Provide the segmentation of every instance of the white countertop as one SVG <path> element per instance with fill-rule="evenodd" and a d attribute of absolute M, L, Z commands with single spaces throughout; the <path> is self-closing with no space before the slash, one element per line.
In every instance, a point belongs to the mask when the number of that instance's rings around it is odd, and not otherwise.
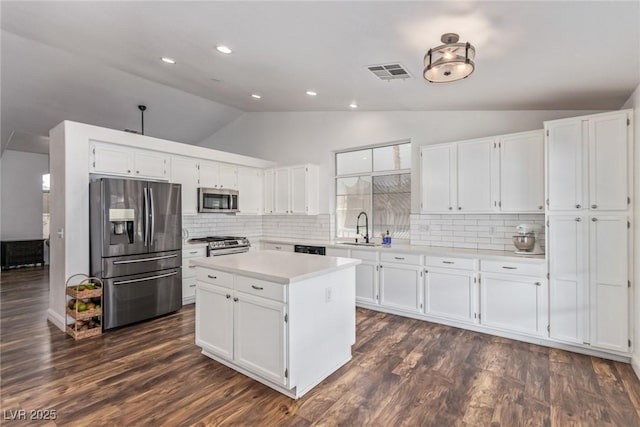
<path fill-rule="evenodd" d="M 198 258 L 190 261 L 190 264 L 199 267 L 209 268 L 273 282 L 287 284 L 304 280 L 313 277 L 324 275 L 331 272 L 356 266 L 362 262 L 356 259 L 326 256 L 321 256 L 297 253 L 266 250 L 268 251 L 253 251 L 237 254 L 206 258 Z"/>
<path fill-rule="evenodd" d="M 329 248 L 358 250 L 371 251 L 386 251 L 391 252 L 419 254 L 429 256 L 453 256 L 463 258 L 469 258 L 490 260 L 515 261 L 531 263 L 541 263 L 545 262 L 545 255 L 518 255 L 511 251 L 483 250 L 441 247 L 421 245 L 399 244 L 393 244 L 389 247 L 383 246 L 362 246 L 345 244 L 334 241 L 316 241 L 300 239 L 291 239 L 276 237 L 264 237 L 259 239 L 260 242 L 287 244 L 296 244 L 322 246 Z"/>

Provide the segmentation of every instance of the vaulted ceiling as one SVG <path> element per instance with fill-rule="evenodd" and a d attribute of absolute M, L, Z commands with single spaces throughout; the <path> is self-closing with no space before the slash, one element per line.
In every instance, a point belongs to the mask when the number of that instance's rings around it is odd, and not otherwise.
<path fill-rule="evenodd" d="M 196 144 L 247 111 L 347 111 L 352 101 L 362 110 L 534 110 L 567 109 L 603 110 L 619 108 L 640 82 L 640 1 L 571 2 L 553 1 L 406 2 L 384 1 L 249 2 L 243 1 L 225 2 L 1 2 L 2 30 L 2 145 L 14 149 L 40 141 L 57 122 L 68 119 L 119 129 L 140 129 L 139 104 L 146 104 L 145 127 L 152 136 Z M 444 32 L 455 32 L 477 48 L 476 70 L 469 79 L 447 84 L 429 84 L 422 79 L 423 57 L 429 48 L 438 45 Z M 366 70 L 367 65 L 400 62 L 413 77 L 385 83 Z M 217 44 L 228 45 L 234 52 L 225 56 L 214 49 Z M 174 66 L 159 61 L 162 56 L 175 59 Z M 319 93 L 314 98 L 304 94 L 308 89 Z M 252 92 L 263 96 L 259 100 L 251 97 Z"/>

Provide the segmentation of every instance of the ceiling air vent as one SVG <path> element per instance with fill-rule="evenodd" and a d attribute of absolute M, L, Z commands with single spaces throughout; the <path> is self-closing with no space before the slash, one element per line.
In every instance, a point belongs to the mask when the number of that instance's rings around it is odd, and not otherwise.
<path fill-rule="evenodd" d="M 372 72 L 376 76 L 382 80 L 388 81 L 391 80 L 412 78 L 408 71 L 399 63 L 394 63 L 390 64 L 386 64 L 367 66 L 368 70 Z"/>

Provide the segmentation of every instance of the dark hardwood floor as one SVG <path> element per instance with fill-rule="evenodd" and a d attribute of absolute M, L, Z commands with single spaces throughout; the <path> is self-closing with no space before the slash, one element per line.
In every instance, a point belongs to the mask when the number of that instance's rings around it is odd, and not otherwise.
<path fill-rule="evenodd" d="M 296 402 L 204 356 L 194 344 L 194 307 L 189 305 L 175 314 L 77 342 L 46 322 L 48 299 L 48 270 L 33 267 L 1 273 L 1 385 L 2 425 L 112 425 L 116 426 L 161 425 L 333 426 L 337 425 L 356 426 L 640 426 L 640 384 L 629 365 L 523 343 L 444 326 L 366 310 L 357 309 L 357 342 L 353 349 L 353 360 Z M 56 410 L 55 421 L 30 421 L 31 410 Z M 27 421 L 8 420 L 19 409 L 26 410 Z"/>

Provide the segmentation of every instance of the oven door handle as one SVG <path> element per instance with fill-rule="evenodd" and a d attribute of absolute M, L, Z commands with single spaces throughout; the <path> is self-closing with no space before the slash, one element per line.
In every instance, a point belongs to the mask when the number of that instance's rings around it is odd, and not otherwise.
<path fill-rule="evenodd" d="M 248 252 L 250 250 L 247 248 L 240 248 L 230 251 L 225 251 L 221 253 L 216 253 L 216 251 L 214 250 L 210 250 L 208 256 L 212 257 L 219 256 Z"/>
<path fill-rule="evenodd" d="M 152 280 L 162 278 L 173 276 L 177 274 L 177 271 L 173 271 L 175 272 L 165 274 L 148 277 L 138 279 L 134 279 L 121 281 L 114 281 L 113 284 L 115 285 L 119 285 L 133 283 Z"/>
<path fill-rule="evenodd" d="M 177 254 L 172 254 L 174 255 L 158 256 L 159 257 L 144 258 L 132 260 L 116 261 L 114 261 L 113 265 L 127 264 L 143 262 L 161 260 L 163 259 L 174 258 L 178 256 Z"/>

